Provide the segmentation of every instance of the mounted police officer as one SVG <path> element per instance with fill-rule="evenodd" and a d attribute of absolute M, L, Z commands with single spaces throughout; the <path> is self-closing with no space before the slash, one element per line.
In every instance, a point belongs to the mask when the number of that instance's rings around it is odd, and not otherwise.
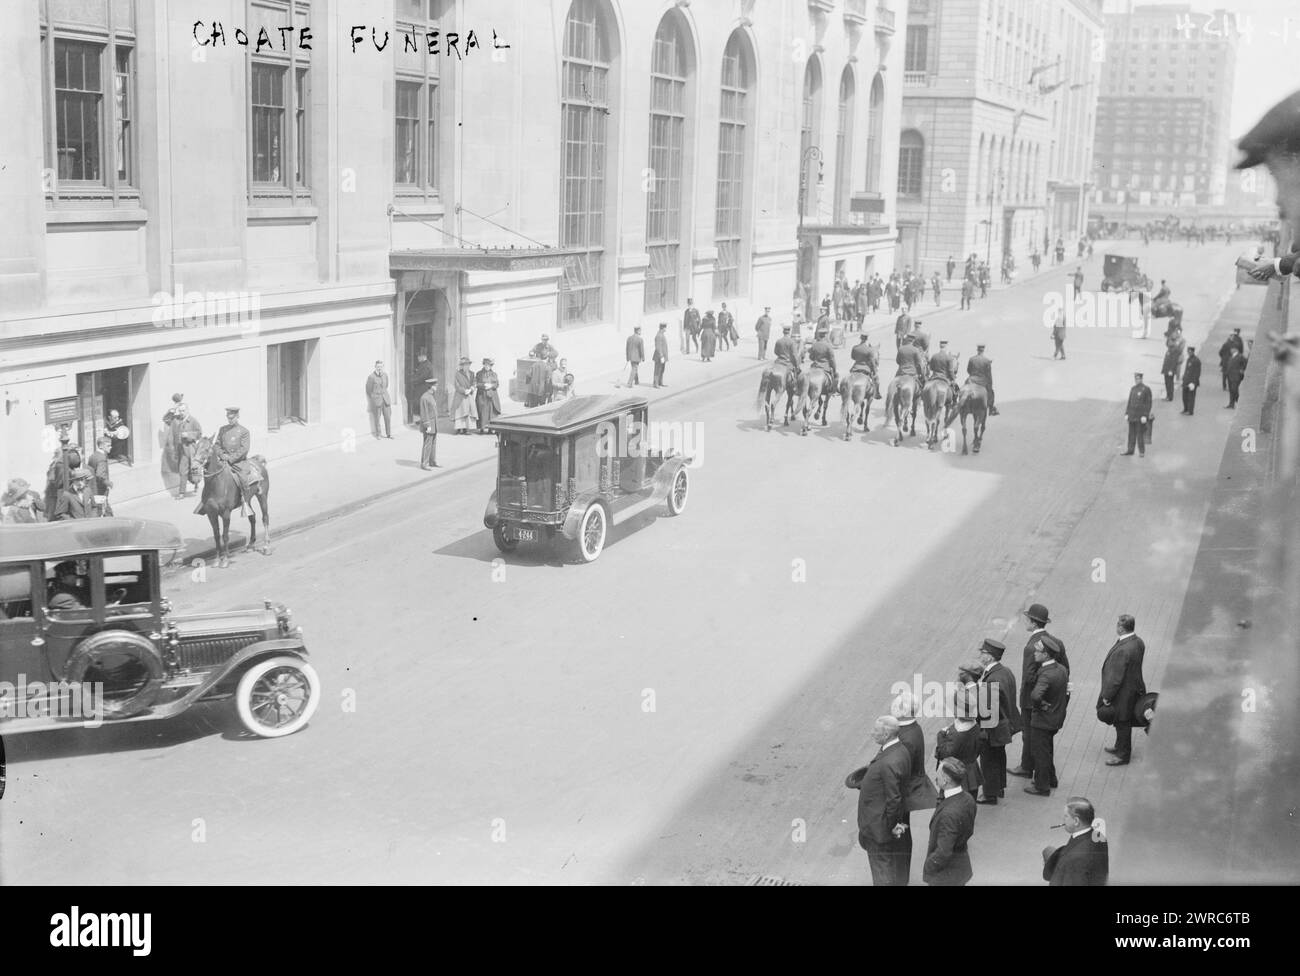
<path fill-rule="evenodd" d="M 912 329 L 913 342 L 922 353 L 924 357 L 929 357 L 929 347 L 930 337 L 928 333 L 924 332 L 921 328 L 922 323 L 920 319 L 916 319 L 913 324 Z"/>
<path fill-rule="evenodd" d="M 939 349 L 930 357 L 928 365 L 932 376 L 945 378 L 949 383 L 950 389 L 948 403 L 951 404 L 955 402 L 959 392 L 957 377 L 959 366 L 956 357 L 946 348 L 949 340 L 940 340 Z"/>
<path fill-rule="evenodd" d="M 789 367 L 795 377 L 799 376 L 801 372 L 799 361 L 801 357 L 798 345 L 791 336 L 791 326 L 785 324 L 782 328 L 782 337 L 776 341 L 773 348 L 774 360 L 784 364 Z"/>
<path fill-rule="evenodd" d="M 918 393 L 923 386 L 928 376 L 927 363 L 920 350 L 915 344 L 913 335 L 909 334 L 902 337 L 900 346 L 896 357 L 897 369 L 896 376 L 910 375 L 916 377 Z"/>
<path fill-rule="evenodd" d="M 260 478 L 247 461 L 251 443 L 251 433 L 239 423 L 240 407 L 226 407 L 227 423 L 219 429 L 213 447 L 213 452 L 218 460 L 228 464 L 238 486 L 241 516 L 249 517 L 251 513 L 248 500 L 250 488 Z M 203 514 L 203 504 L 201 500 L 195 514 Z"/>
<path fill-rule="evenodd" d="M 877 370 L 878 364 L 877 350 L 869 344 L 868 333 L 862 332 L 860 336 L 860 342 L 850 350 L 850 356 L 853 363 L 849 373 L 858 372 L 866 373 L 872 377 L 874 388 L 874 399 L 881 399 L 879 379 Z"/>
<path fill-rule="evenodd" d="M 829 375 L 831 388 L 838 387 L 838 373 L 834 353 L 832 347 L 824 334 L 819 333 L 817 338 L 810 348 L 808 354 L 811 366 L 820 366 Z"/>
<path fill-rule="evenodd" d="M 992 375 L 992 361 L 984 355 L 985 346 L 979 343 L 976 355 L 969 360 L 967 366 L 967 381 L 983 387 L 988 392 L 989 408 L 989 415 L 996 416 L 999 412 L 994 405 L 994 393 Z"/>

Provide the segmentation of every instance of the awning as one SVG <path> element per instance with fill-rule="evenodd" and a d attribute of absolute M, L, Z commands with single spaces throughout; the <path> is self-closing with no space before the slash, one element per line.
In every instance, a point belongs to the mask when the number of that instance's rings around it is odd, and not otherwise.
<path fill-rule="evenodd" d="M 559 248 L 459 248 L 453 247 L 394 251 L 390 252 L 390 268 L 391 272 L 462 271 L 489 271 L 512 272 L 561 267 L 566 259 L 585 253 L 582 249 Z"/>

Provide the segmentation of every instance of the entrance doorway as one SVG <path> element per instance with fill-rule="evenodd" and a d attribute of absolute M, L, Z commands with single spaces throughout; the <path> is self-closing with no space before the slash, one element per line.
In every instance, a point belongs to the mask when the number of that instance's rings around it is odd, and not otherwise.
<path fill-rule="evenodd" d="M 148 439 L 143 428 L 137 431 L 137 420 L 146 423 L 144 411 L 137 419 L 136 403 L 143 385 L 146 366 L 138 365 L 77 374 L 77 391 L 81 420 L 78 434 L 81 446 L 87 455 L 93 450 L 98 437 L 107 434 L 113 439 L 108 459 L 132 465 L 137 459 L 137 444 L 147 444 Z"/>
<path fill-rule="evenodd" d="M 454 353 L 449 336 L 449 306 L 443 289 L 423 289 L 413 296 L 401 296 L 410 300 L 405 312 L 401 341 L 402 361 L 397 365 L 402 377 L 407 423 L 413 423 L 418 416 L 418 401 L 425 391 L 423 383 L 417 383 L 416 376 L 420 354 L 425 353 L 432 368 L 432 375 L 439 380 L 437 396 L 440 414 L 449 413 L 451 377 L 455 367 L 451 360 Z"/>

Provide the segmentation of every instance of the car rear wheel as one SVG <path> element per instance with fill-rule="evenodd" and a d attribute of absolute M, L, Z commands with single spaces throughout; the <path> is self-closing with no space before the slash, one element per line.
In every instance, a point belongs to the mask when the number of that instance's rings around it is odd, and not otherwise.
<path fill-rule="evenodd" d="M 504 525 L 498 522 L 493 529 L 493 539 L 498 549 L 504 553 L 513 553 L 518 548 L 518 540 L 509 538 L 506 534 Z"/>
<path fill-rule="evenodd" d="M 272 738 L 290 735 L 307 724 L 319 704 L 320 684 L 315 670 L 304 660 L 291 656 L 279 656 L 260 661 L 250 667 L 240 679 L 236 693 L 236 708 L 242 723 L 247 730 L 260 737 Z"/>
<path fill-rule="evenodd" d="M 165 667 L 153 643 L 138 633 L 122 630 L 106 630 L 88 637 L 77 646 L 67 663 L 65 674 L 68 683 L 83 686 L 102 697 L 102 717 L 106 719 L 126 718 L 147 710 L 158 697 L 165 675 Z"/>
<path fill-rule="evenodd" d="M 594 562 L 602 552 L 607 534 L 607 519 L 604 507 L 598 503 L 593 503 L 584 511 L 575 543 L 575 548 L 578 559 L 586 563 Z"/>
<path fill-rule="evenodd" d="M 689 477 L 687 471 L 683 466 L 675 475 L 667 497 L 667 509 L 670 516 L 680 515 L 685 509 L 689 493 Z"/>

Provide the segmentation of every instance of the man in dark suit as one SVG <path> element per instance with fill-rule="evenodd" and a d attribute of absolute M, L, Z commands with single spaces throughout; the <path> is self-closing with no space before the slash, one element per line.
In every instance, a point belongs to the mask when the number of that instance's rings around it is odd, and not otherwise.
<path fill-rule="evenodd" d="M 380 439 L 379 426 L 380 417 L 382 416 L 384 428 L 384 437 L 392 440 L 391 427 L 391 398 L 388 387 L 388 375 L 384 372 L 382 361 L 376 361 L 372 373 L 368 375 L 365 386 L 369 406 L 372 434 L 376 439 Z"/>
<path fill-rule="evenodd" d="M 1108 879 L 1108 846 L 1092 804 L 1085 798 L 1076 796 L 1069 799 L 1065 807 L 1065 827 L 1070 833 L 1070 839 L 1064 846 L 1056 848 L 1049 846 L 1043 850 L 1044 865 L 1043 878 L 1052 886 L 1105 886 Z"/>
<path fill-rule="evenodd" d="M 625 344 L 625 357 L 630 366 L 629 378 L 626 385 L 630 387 L 639 384 L 638 367 L 645 358 L 645 352 L 643 340 L 641 334 L 641 326 L 635 326 L 633 335 L 629 336 Z"/>
<path fill-rule="evenodd" d="M 988 689 L 979 696 L 981 733 L 979 761 L 983 782 L 983 797 L 976 799 L 980 804 L 996 805 L 999 798 L 1005 795 L 1007 770 L 1006 765 L 1006 749 L 1015 734 L 1021 730 L 1021 717 L 1017 707 L 1016 681 L 1010 669 L 1000 662 L 1006 646 L 997 640 L 985 639 L 979 650 L 979 661 L 984 666 L 978 681 Z"/>
<path fill-rule="evenodd" d="M 1169 343 L 1162 364 L 1162 373 L 1165 385 L 1167 402 L 1173 402 L 1174 384 L 1178 374 L 1182 351 L 1179 344 Z"/>
<path fill-rule="evenodd" d="M 1118 638 L 1103 662 L 1101 676 L 1101 689 L 1098 700 L 1098 710 L 1114 708 L 1113 717 L 1107 724 L 1112 724 L 1116 731 L 1116 745 L 1105 749 L 1114 756 L 1106 762 L 1110 767 L 1129 764 L 1131 757 L 1131 734 L 1136 703 L 1147 693 L 1141 670 L 1146 649 L 1144 643 L 1135 633 L 1135 618 L 1128 614 L 1120 614 L 1116 630 Z"/>
<path fill-rule="evenodd" d="M 898 721 L 891 716 L 882 716 L 876 720 L 871 737 L 881 748 L 868 765 L 853 772 L 846 779 L 846 787 L 859 790 L 858 811 L 859 844 L 867 851 L 874 886 L 906 886 L 907 874 L 901 871 L 899 841 L 908 830 L 905 793 L 911 774 L 911 763 L 908 751 L 898 739 Z"/>
<path fill-rule="evenodd" d="M 1182 386 L 1183 415 L 1193 416 L 1197 389 L 1201 381 L 1201 360 L 1195 355 L 1195 347 L 1189 346 L 1187 360 L 1184 367 Z"/>
<path fill-rule="evenodd" d="M 698 309 L 694 307 L 692 298 L 687 298 L 687 305 L 683 318 L 683 334 L 681 351 L 685 354 L 689 354 L 693 343 L 697 352 L 699 350 L 700 316 Z"/>
<path fill-rule="evenodd" d="M 429 470 L 440 466 L 436 462 L 436 447 L 438 406 L 436 398 L 438 380 L 434 377 L 429 377 L 425 380 L 426 390 L 420 398 L 418 416 L 423 436 L 421 458 L 421 470 Z"/>
<path fill-rule="evenodd" d="M 1235 328 L 1232 333 L 1221 345 L 1219 352 L 1222 385 L 1222 389 L 1226 391 L 1228 387 L 1227 377 L 1228 365 L 1235 352 L 1244 352 L 1244 343 L 1240 335 L 1240 328 Z"/>
<path fill-rule="evenodd" d="M 1034 655 L 1038 668 L 1030 699 L 1030 715 L 1026 724 L 1032 727 L 1031 749 L 1033 753 L 1034 775 L 1033 783 L 1025 788 L 1025 792 L 1037 796 L 1049 796 L 1057 782 L 1054 761 L 1054 737 L 1064 724 L 1068 699 L 1068 670 L 1059 663 L 1054 652 L 1047 644 L 1041 644 Z"/>
<path fill-rule="evenodd" d="M 1067 670 L 1069 666 L 1064 642 L 1044 629 L 1051 619 L 1046 607 L 1036 603 L 1023 612 L 1030 635 L 1023 652 L 1021 681 L 1019 696 L 1019 718 L 1021 723 L 1022 749 L 1020 764 L 1016 769 L 1008 771 L 1010 775 L 1033 778 L 1035 765 L 1032 746 L 1033 730 L 1029 721 L 1032 709 L 1030 698 L 1036 682 L 1038 665 L 1035 654 L 1040 647 L 1047 646 Z M 1055 788 L 1057 784 L 1053 779 L 1050 787 Z"/>
<path fill-rule="evenodd" d="M 1247 365 L 1247 359 L 1241 351 L 1234 351 L 1227 364 L 1225 375 L 1229 397 L 1228 408 L 1236 408 L 1239 396 L 1239 390 Z"/>
<path fill-rule="evenodd" d="M 658 388 L 666 385 L 663 381 L 666 364 L 668 357 L 667 323 L 660 323 L 659 328 L 654 340 L 653 369 L 654 386 Z"/>
<path fill-rule="evenodd" d="M 934 886 L 965 886 L 973 876 L 968 848 L 969 841 L 973 835 L 977 809 L 974 799 L 963 787 L 967 769 L 959 759 L 948 757 L 940 763 L 937 781 L 941 794 L 930 820 L 929 841 L 923 869 L 923 879 L 926 884 Z"/>
<path fill-rule="evenodd" d="M 915 712 L 917 703 L 910 692 L 904 692 L 891 702 L 891 713 L 898 723 L 898 738 L 909 754 L 911 772 L 905 790 L 905 805 L 904 822 L 909 829 L 899 840 L 901 883 L 906 884 L 910 877 L 911 862 L 914 850 L 914 833 L 911 829 L 910 816 L 913 812 L 933 810 L 936 796 L 934 786 L 926 775 L 926 752 L 923 732 L 916 721 Z"/>
<path fill-rule="evenodd" d="M 1134 385 L 1130 391 L 1126 408 L 1125 418 L 1128 424 L 1128 435 L 1127 450 L 1122 452 L 1122 456 L 1133 456 L 1135 444 L 1140 456 L 1145 457 L 1146 435 L 1147 423 L 1151 417 L 1152 393 L 1143 381 L 1143 374 L 1137 371 L 1134 375 Z"/>

